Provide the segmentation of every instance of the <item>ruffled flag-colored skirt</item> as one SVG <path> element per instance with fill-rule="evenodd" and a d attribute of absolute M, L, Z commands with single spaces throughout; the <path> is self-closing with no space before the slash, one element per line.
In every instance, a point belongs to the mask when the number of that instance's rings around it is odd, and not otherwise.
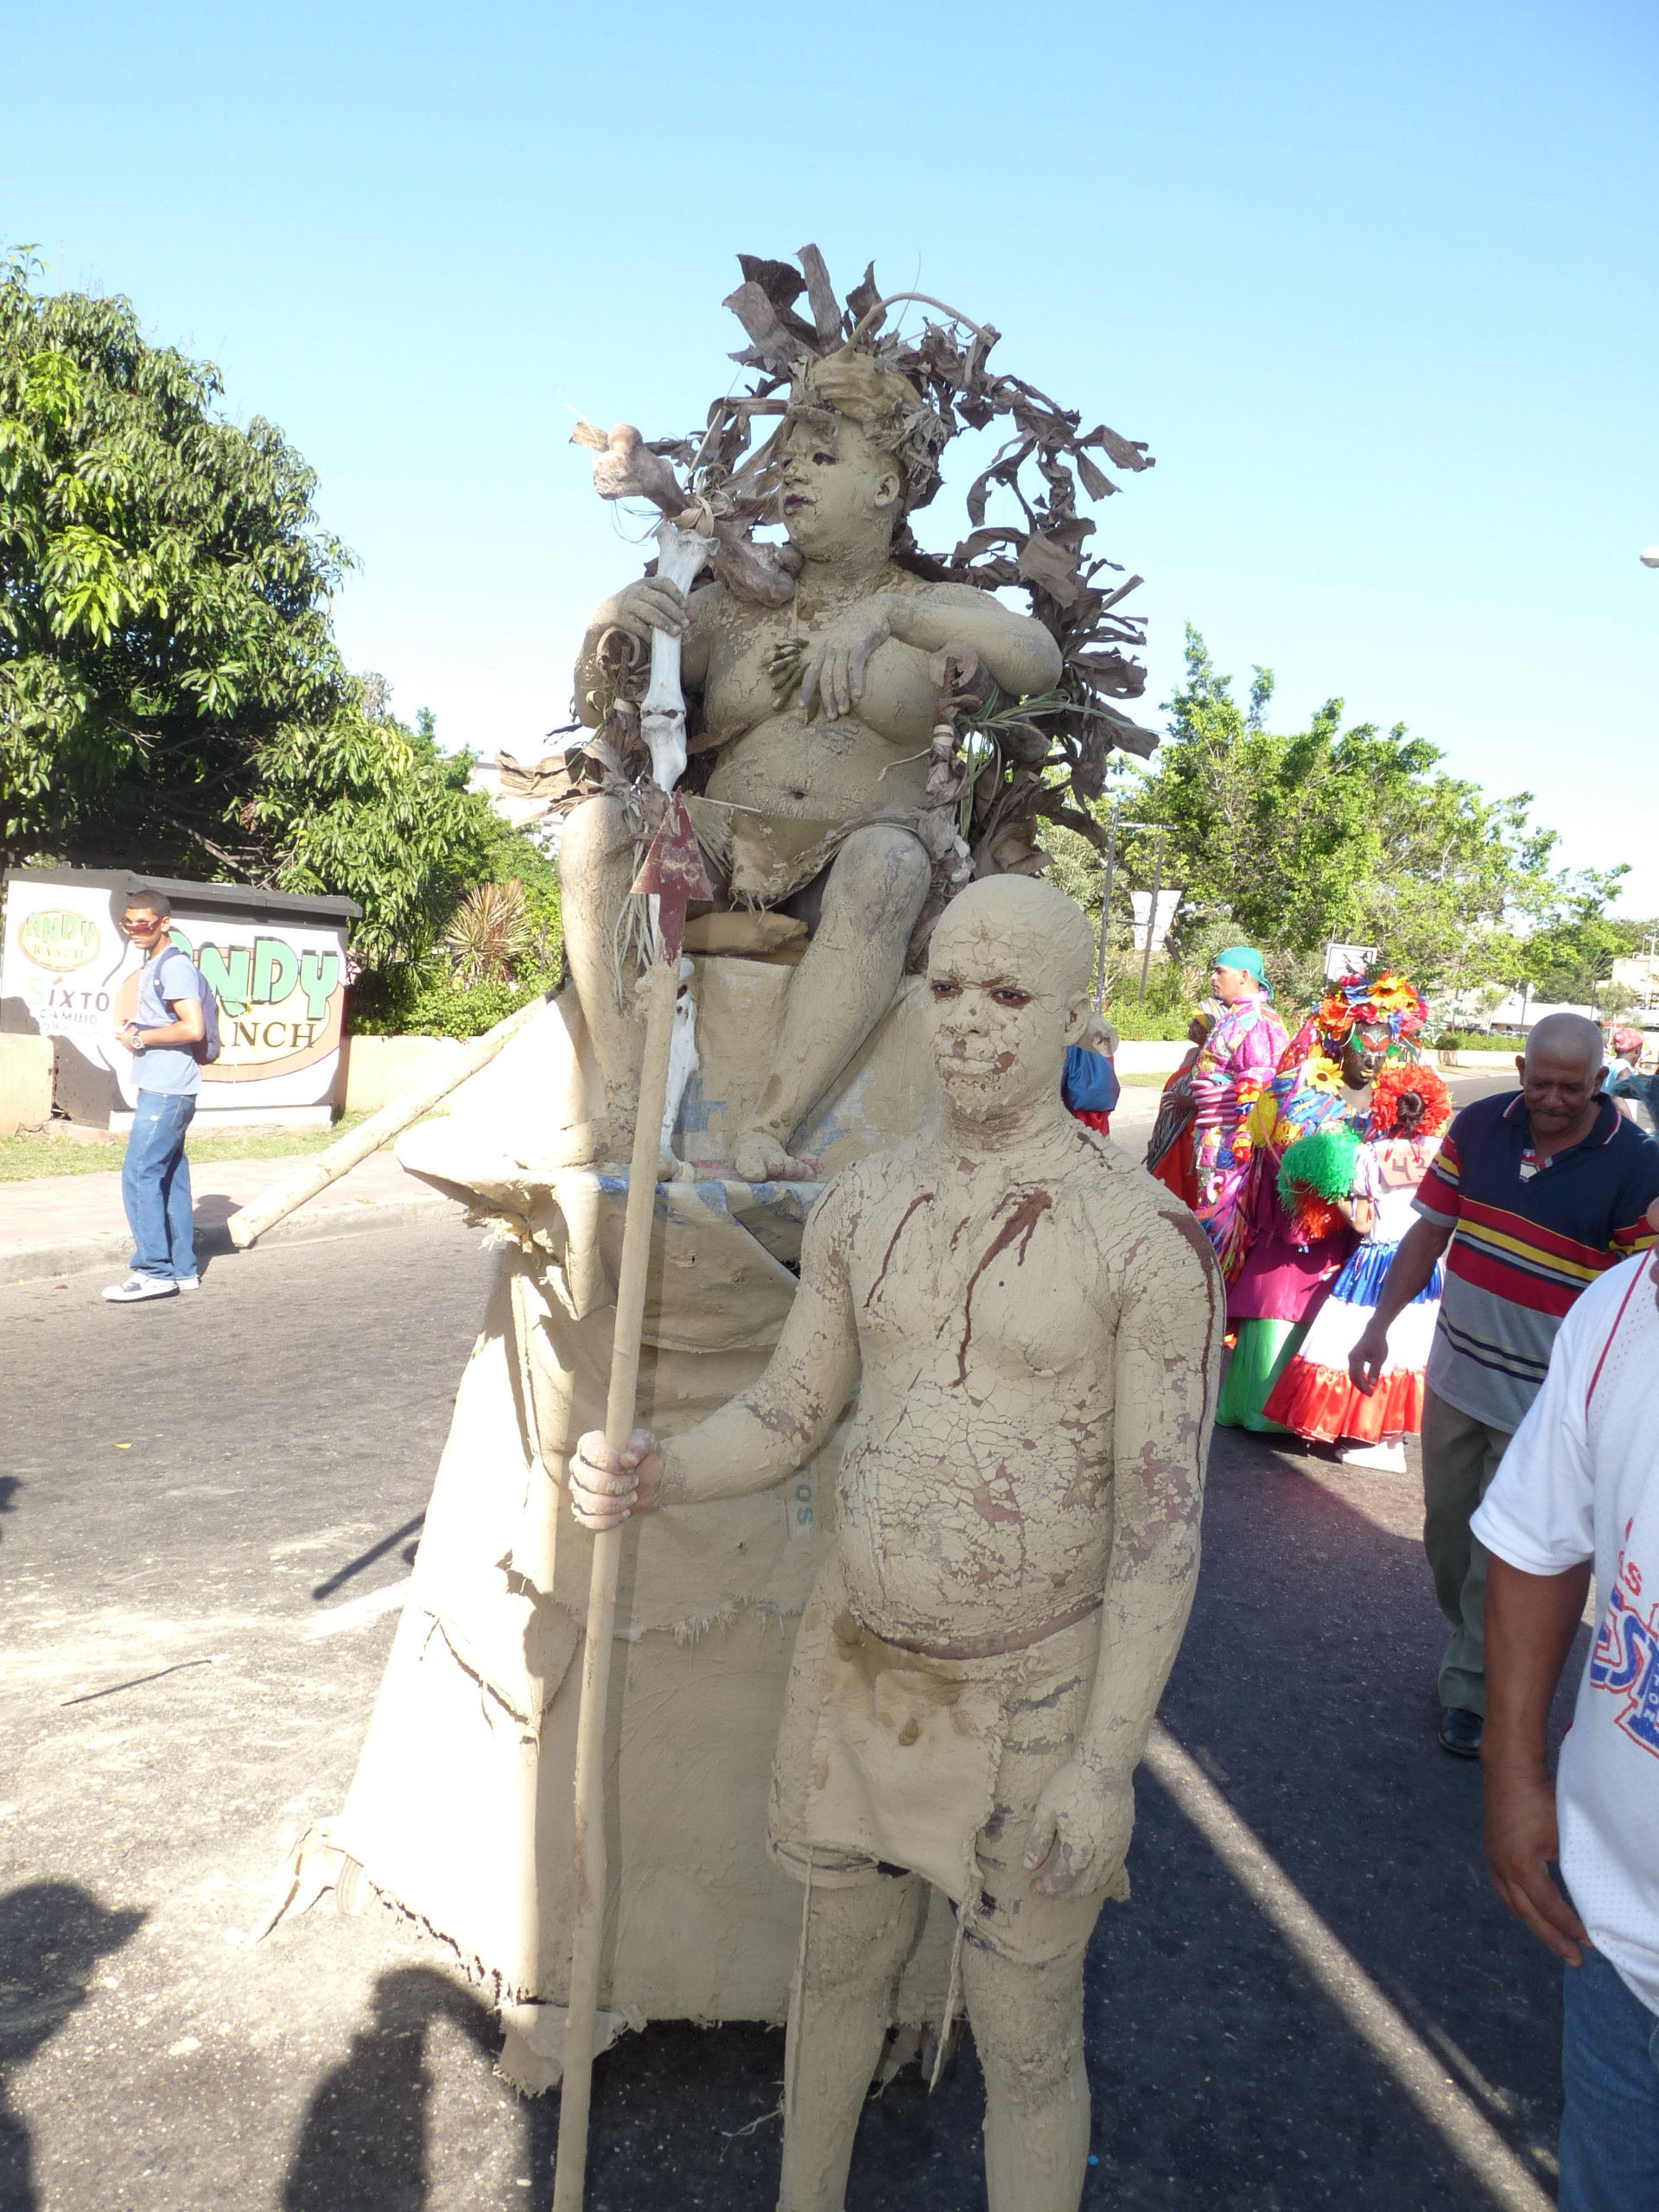
<path fill-rule="evenodd" d="M 1349 1355 L 1373 1315 L 1398 1244 L 1367 1243 L 1356 1250 L 1337 1277 L 1302 1341 L 1282 1370 L 1262 1409 L 1266 1416 L 1311 1441 L 1376 1443 L 1383 1439 L 1421 1433 L 1425 1391 L 1424 1374 L 1438 1317 L 1443 1276 L 1440 1264 L 1422 1293 L 1396 1317 L 1389 1332 L 1387 1363 L 1370 1398 L 1357 1390 L 1349 1374 Z"/>

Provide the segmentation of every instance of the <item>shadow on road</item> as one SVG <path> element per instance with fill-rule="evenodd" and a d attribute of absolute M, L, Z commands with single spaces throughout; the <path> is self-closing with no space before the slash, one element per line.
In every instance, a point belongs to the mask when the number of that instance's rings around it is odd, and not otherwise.
<path fill-rule="evenodd" d="M 78 1884 L 44 1881 L 22 1886 L 0 1898 L 0 2205 L 7 2212 L 36 2212 L 30 2132 L 11 2101 L 10 2078 L 88 1999 L 88 1980 L 99 1959 L 124 1947 L 143 1923 L 145 1913 L 136 1910 L 109 1910 Z"/>
<path fill-rule="evenodd" d="M 424 1510 L 360 1554 L 311 1590 L 312 1600 L 321 1602 L 336 1592 L 348 1581 L 402 1543 L 405 1546 L 402 1555 L 406 1564 L 412 1564 L 416 1544 L 405 1540 L 418 1538 L 425 1519 Z"/>
<path fill-rule="evenodd" d="M 9 1512 L 13 1509 L 16 1494 L 22 1486 L 21 1478 L 11 1476 L 0 1476 L 0 1516 Z"/>
<path fill-rule="evenodd" d="M 378 1978 L 371 2019 L 354 2034 L 348 2055 L 325 2075 L 310 2100 L 282 2195 L 283 2212 L 422 2212 L 428 2201 L 427 2110 L 434 2083 L 426 2046 L 433 2023 L 446 2018 L 480 2050 L 493 2056 L 496 2043 L 489 2009 L 467 1990 L 435 1969 L 412 1967 L 386 1972 Z"/>

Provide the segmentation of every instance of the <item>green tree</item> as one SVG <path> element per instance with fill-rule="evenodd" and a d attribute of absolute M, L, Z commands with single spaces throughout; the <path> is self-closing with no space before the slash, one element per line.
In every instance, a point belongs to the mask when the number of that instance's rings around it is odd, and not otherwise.
<path fill-rule="evenodd" d="M 1271 671 L 1256 669 L 1248 710 L 1234 698 L 1230 679 L 1217 672 L 1200 634 L 1188 627 L 1185 684 L 1168 703 L 1169 734 L 1125 810 L 1139 826 L 1124 839 L 1128 881 L 1143 888 L 1151 880 L 1155 827 L 1165 833 L 1164 880 L 1184 888 L 1183 938 L 1215 936 L 1215 923 L 1305 965 L 1328 938 L 1377 944 L 1426 986 L 1455 987 L 1503 976 L 1517 962 L 1516 918 L 1537 897 L 1554 835 L 1528 827 L 1529 794 L 1491 801 L 1473 785 L 1438 770 L 1439 750 L 1401 727 L 1342 726 L 1343 701 L 1327 701 L 1304 731 L 1281 735 L 1265 727 L 1274 689 Z"/>
<path fill-rule="evenodd" d="M 1553 879 L 1535 928 L 1524 943 L 1522 978 L 1532 984 L 1535 995 L 1545 1001 L 1603 1004 L 1613 1012 L 1615 995 L 1608 990 L 1613 962 L 1637 950 L 1644 933 L 1641 922 L 1614 918 L 1606 912 L 1630 869 L 1621 865 L 1611 869 L 1563 873 Z"/>
<path fill-rule="evenodd" d="M 493 817 L 486 799 L 464 789 L 468 763 L 442 757 L 429 728 L 410 731 L 384 710 L 384 687 L 350 677 L 333 639 L 330 602 L 351 556 L 316 521 L 314 474 L 274 426 L 257 417 L 242 429 L 217 411 L 222 387 L 215 368 L 147 341 L 125 300 L 37 292 L 38 266 L 25 251 L 0 262 L 0 856 L 219 877 L 357 897 L 366 908 L 359 956 L 378 961 L 423 955 L 484 862 Z"/>

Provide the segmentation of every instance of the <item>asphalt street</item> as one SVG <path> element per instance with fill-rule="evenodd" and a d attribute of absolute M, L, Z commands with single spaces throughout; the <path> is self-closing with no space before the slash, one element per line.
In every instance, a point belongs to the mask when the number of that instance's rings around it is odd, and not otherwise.
<path fill-rule="evenodd" d="M 250 1947 L 293 1836 L 343 1798 L 392 1635 L 385 1596 L 405 1573 L 492 1264 L 475 1232 L 451 1221 L 259 1250 L 213 1265 L 198 1297 L 115 1310 L 98 1300 L 101 1274 L 0 1293 L 0 2208 L 16 2212 L 490 2212 L 550 2204 L 557 2098 L 521 2103 L 494 2075 L 492 2017 L 443 1946 L 383 1907 L 346 1918 L 323 1907 Z M 1480 1859 L 1478 1771 L 1437 1751 L 1433 1676 L 1442 1633 L 1421 1553 L 1418 1484 L 1224 1433 L 1212 1456 L 1200 1595 L 1162 1713 L 1170 1753 L 1140 1784 L 1131 1902 L 1105 1913 L 1090 1956 L 1087 2027 L 1096 2111 L 1089 2207 L 1439 2211 L 1552 2197 L 1560 2002 L 1558 1972 L 1491 1895 Z M 624 2040 L 597 2070 L 589 2206 L 767 2208 L 774 2203 L 782 2037 L 769 2029 L 662 2024 Z M 968 2042 L 931 2099 L 912 2072 L 868 2106 L 849 2201 L 861 2212 L 982 2205 L 979 2075 Z M 1415 2093 L 1382 2013 L 1428 2062 L 1441 2090 Z M 1478 2178 L 1496 2142 L 1510 2196 Z"/>

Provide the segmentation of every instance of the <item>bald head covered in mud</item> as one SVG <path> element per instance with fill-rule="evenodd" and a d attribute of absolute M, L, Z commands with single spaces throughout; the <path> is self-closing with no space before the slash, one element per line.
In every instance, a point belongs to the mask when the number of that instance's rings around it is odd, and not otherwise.
<path fill-rule="evenodd" d="M 971 886 L 935 930 L 928 969 L 938 1125 L 836 1178 L 812 1216 L 804 1241 L 800 1294 L 760 1382 L 664 1447 L 641 1433 L 623 1455 L 586 1436 L 572 1465 L 573 1503 L 595 1528 L 657 1504 L 732 1495 L 734 1468 L 764 1471 L 746 1489 L 781 1479 L 810 1459 L 857 1389 L 839 1477 L 835 1555 L 803 1623 L 774 1780 L 773 1848 L 785 1865 L 814 1871 L 807 1952 L 845 1965 L 833 1990 L 812 1976 L 791 2024 L 800 2087 L 785 2135 L 786 2212 L 835 2212 L 904 1946 L 905 1905 L 888 1867 L 933 1865 L 873 1783 L 887 1742 L 931 1757 L 923 1719 L 900 1719 L 899 1680 L 953 1704 L 960 1738 L 974 1695 L 995 1708 L 982 1801 L 939 1751 L 937 1825 L 958 1786 L 970 1874 L 963 1885 L 963 1986 L 988 2084 L 988 2162 L 992 2212 L 1071 2212 L 1081 2191 L 1089 2126 L 1080 2033 L 1082 1954 L 1102 1899 L 1118 1892 L 1133 1821 L 1132 1778 L 1190 1608 L 1224 1306 L 1209 1244 L 1190 1214 L 1139 1168 L 1067 1115 L 1060 1095 L 1064 1055 L 1088 1019 L 1090 936 L 1080 910 L 1051 886 L 1007 876 Z M 826 1805 L 838 1732 L 862 1730 L 863 1809 Z M 1046 1668 L 1036 1754 L 1021 1732 Z"/>

